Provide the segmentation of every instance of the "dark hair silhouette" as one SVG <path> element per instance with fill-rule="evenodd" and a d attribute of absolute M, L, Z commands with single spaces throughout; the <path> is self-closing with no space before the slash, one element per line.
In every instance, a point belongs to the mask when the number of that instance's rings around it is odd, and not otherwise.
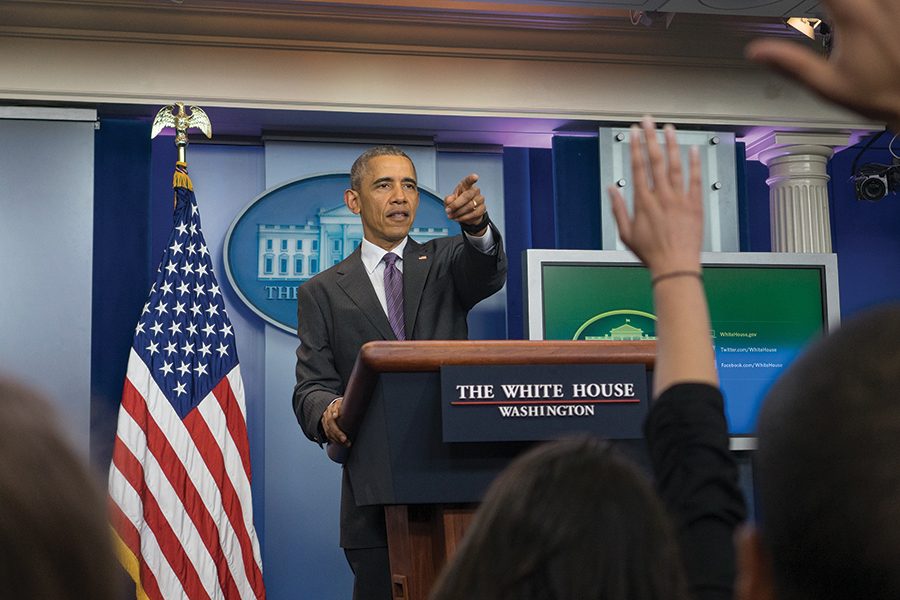
<path fill-rule="evenodd" d="M 55 412 L 49 403 L 32 391 L 8 380 L 0 378 L 0 598 L 39 598 L 43 600 L 105 600 L 114 598 L 121 581 L 112 550 L 110 529 L 106 517 L 104 497 L 85 465 L 72 449 L 56 424 Z"/>
<path fill-rule="evenodd" d="M 900 307 L 882 308 L 846 324 L 798 359 L 772 388 L 764 404 L 758 423 L 759 449 L 755 458 L 762 543 L 771 555 L 777 596 L 782 600 L 865 598 L 869 600 L 900 598 L 900 392 Z"/>
<path fill-rule="evenodd" d="M 432 600 L 624 600 L 685 599 L 686 586 L 674 537 L 659 501 L 643 475 L 605 442 L 590 438 L 577 438 L 541 445 L 515 460 L 491 486 L 456 556 L 444 571 L 432 595 Z"/>

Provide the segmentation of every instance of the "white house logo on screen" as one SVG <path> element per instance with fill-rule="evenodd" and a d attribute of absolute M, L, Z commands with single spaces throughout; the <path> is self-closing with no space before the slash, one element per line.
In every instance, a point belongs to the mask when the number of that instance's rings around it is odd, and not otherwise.
<path fill-rule="evenodd" d="M 297 288 L 316 274 L 339 263 L 357 249 L 363 238 L 361 221 L 343 204 L 343 192 L 349 185 L 349 173 L 336 173 L 302 178 L 268 189 L 250 202 L 234 219 L 225 237 L 224 260 L 228 280 L 244 303 L 264 320 L 287 331 L 297 332 Z M 450 234 L 452 222 L 447 219 L 440 198 L 432 192 L 420 187 L 420 202 L 411 236 L 421 243 Z"/>
<path fill-rule="evenodd" d="M 572 340 L 597 340 L 630 341 L 655 340 L 656 316 L 650 313 L 638 310 L 622 309 L 601 313 L 585 321 L 576 331 Z"/>

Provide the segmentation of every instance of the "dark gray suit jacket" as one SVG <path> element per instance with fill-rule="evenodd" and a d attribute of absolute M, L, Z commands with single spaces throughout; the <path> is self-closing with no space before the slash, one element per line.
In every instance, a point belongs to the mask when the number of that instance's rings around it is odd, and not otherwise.
<path fill-rule="evenodd" d="M 319 425 L 322 414 L 332 400 L 342 395 L 361 346 L 368 341 L 396 339 L 367 274 L 358 249 L 345 260 L 301 285 L 298 291 L 298 333 L 300 344 L 297 350 L 296 384 L 293 399 L 294 412 L 306 436 L 319 443 L 325 443 Z M 403 256 L 405 332 L 410 340 L 468 339 L 467 314 L 475 304 L 499 290 L 506 281 L 507 261 L 499 232 L 491 225 L 496 245 L 495 254 L 483 254 L 461 235 L 433 240 L 422 245 L 409 238 Z M 386 545 L 383 509 L 377 506 L 357 507 L 346 471 L 343 476 L 341 510 L 341 546 L 345 548 L 366 548 Z"/>

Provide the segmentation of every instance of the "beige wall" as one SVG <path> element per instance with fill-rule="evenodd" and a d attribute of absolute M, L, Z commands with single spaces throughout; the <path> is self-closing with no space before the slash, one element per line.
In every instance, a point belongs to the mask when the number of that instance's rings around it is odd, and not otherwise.
<path fill-rule="evenodd" d="M 228 11 L 225 2 L 201 1 L 190 7 L 159 2 L 81 2 L 75 6 L 51 2 L 3 2 L 0 11 L 0 99 L 57 102 L 166 104 L 177 98 L 205 106 L 425 114 L 517 116 L 629 121 L 648 113 L 673 122 L 797 126 L 828 129 L 868 128 L 871 124 L 813 99 L 788 82 L 745 64 L 740 53 L 745 42 L 763 33 L 785 33 L 770 22 L 678 15 L 671 28 L 631 26 L 624 17 L 606 12 L 550 15 L 448 11 L 439 7 L 416 10 L 366 4 L 352 11 L 323 3 L 233 2 L 256 11 Z"/>

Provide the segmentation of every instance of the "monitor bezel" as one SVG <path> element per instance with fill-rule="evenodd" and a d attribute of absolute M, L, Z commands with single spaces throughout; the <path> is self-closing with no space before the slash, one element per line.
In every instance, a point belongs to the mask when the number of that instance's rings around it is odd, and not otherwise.
<path fill-rule="evenodd" d="M 542 277 L 544 264 L 628 266 L 642 266 L 641 261 L 630 251 L 591 250 L 525 250 L 523 277 L 525 337 L 530 340 L 544 340 Z M 833 332 L 840 324 L 840 306 L 837 258 L 836 254 L 814 253 L 709 252 L 702 252 L 701 265 L 707 266 L 764 267 L 793 267 L 820 268 L 822 273 L 825 333 Z M 751 450 L 755 448 L 755 436 L 741 434 L 730 434 L 732 450 Z"/>

